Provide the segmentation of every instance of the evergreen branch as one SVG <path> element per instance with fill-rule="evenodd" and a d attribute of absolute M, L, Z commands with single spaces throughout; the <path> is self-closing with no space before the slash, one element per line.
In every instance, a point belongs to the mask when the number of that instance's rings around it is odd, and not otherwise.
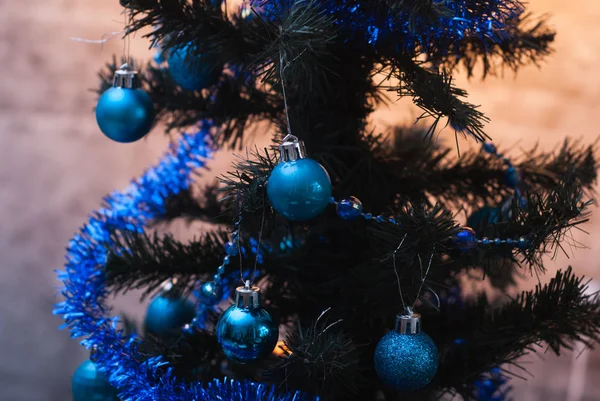
<path fill-rule="evenodd" d="M 145 233 L 130 233 L 113 236 L 115 247 L 109 256 L 106 266 L 106 274 L 107 286 L 114 292 L 126 292 L 131 289 L 144 289 L 143 297 L 147 296 L 158 288 L 166 280 L 175 279 L 183 285 L 182 289 L 188 292 L 193 289 L 194 281 L 210 277 L 221 263 L 224 255 L 223 244 L 227 239 L 227 234 L 223 232 L 205 233 L 202 238 L 184 244 L 176 240 L 171 235 L 159 236 L 156 232 L 151 236 Z"/>
<path fill-rule="evenodd" d="M 317 394 L 324 399 L 337 399 L 349 394 L 354 395 L 360 385 L 360 368 L 359 358 L 356 348 L 351 338 L 337 326 L 342 320 L 333 321 L 323 317 L 330 309 L 324 311 L 316 321 L 307 327 L 302 327 L 299 321 L 296 328 L 287 335 L 285 342 L 284 355 L 264 376 L 281 383 L 280 385 L 302 390 L 313 394 Z"/>
<path fill-rule="evenodd" d="M 166 211 L 163 216 L 155 221 L 154 224 L 170 222 L 178 218 L 181 218 L 188 222 L 197 221 L 203 221 L 211 223 L 224 224 L 228 224 L 231 220 L 226 204 L 222 202 L 219 196 L 219 189 L 217 184 L 212 185 L 208 185 L 201 189 L 201 196 L 195 196 L 191 190 L 180 191 L 177 195 L 167 198 L 164 206 Z"/>
<path fill-rule="evenodd" d="M 555 33 L 547 25 L 548 16 L 543 16 L 536 19 L 529 12 L 515 18 L 507 24 L 506 34 L 503 39 L 499 41 L 484 37 L 468 36 L 458 42 L 447 52 L 431 54 L 429 60 L 435 65 L 442 65 L 449 70 L 454 70 L 461 65 L 465 68 L 469 77 L 473 77 L 476 66 L 480 62 L 482 66 L 482 79 L 489 74 L 496 74 L 498 70 L 503 71 L 505 67 L 515 72 L 521 67 L 531 64 L 539 66 L 541 60 L 552 52 L 550 46 L 555 37 Z"/>
<path fill-rule="evenodd" d="M 443 72 L 439 73 L 429 69 L 408 58 L 399 58 L 392 62 L 392 73 L 400 82 L 399 86 L 393 89 L 402 97 L 407 96 L 412 97 L 414 103 L 423 110 L 423 114 L 417 119 L 418 121 L 429 117 L 433 118 L 433 122 L 427 132 L 427 136 L 433 136 L 440 121 L 444 117 L 448 118 L 448 123 L 456 132 L 482 142 L 490 138 L 483 131 L 484 124 L 490 120 L 483 113 L 478 110 L 478 106 L 465 102 L 459 98 L 467 97 L 467 92 L 455 86 L 452 81 L 452 77 Z"/>
<path fill-rule="evenodd" d="M 558 271 L 555 277 L 546 285 L 538 284 L 535 290 L 524 292 L 508 303 L 491 313 L 487 313 L 490 307 L 488 300 L 484 296 L 480 297 L 477 303 L 466 305 L 462 311 L 444 309 L 432 319 L 428 319 L 428 332 L 435 333 L 435 341 L 439 344 L 447 344 L 441 354 L 440 366 L 434 382 L 435 386 L 448 390 L 453 389 L 467 400 L 473 400 L 473 381 L 482 374 L 497 366 L 508 363 L 518 366 L 518 358 L 527 352 L 533 350 L 532 346 L 544 343 L 558 355 L 562 349 L 571 349 L 573 342 L 581 342 L 592 348 L 600 339 L 600 300 L 597 294 L 589 294 L 587 284 L 583 277 L 576 277 L 570 267 L 564 272 Z M 458 338 L 462 339 L 458 348 L 454 340 Z"/>

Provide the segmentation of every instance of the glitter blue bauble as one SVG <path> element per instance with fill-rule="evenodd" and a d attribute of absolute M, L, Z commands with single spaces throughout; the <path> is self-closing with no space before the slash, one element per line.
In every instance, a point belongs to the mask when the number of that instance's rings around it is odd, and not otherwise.
<path fill-rule="evenodd" d="M 278 327 L 269 314 L 258 302 L 244 306 L 244 302 L 240 299 L 222 314 L 216 326 L 216 335 L 226 357 L 233 361 L 241 363 L 247 363 L 252 362 L 268 355 L 272 352 L 276 345 L 278 338 Z"/>
<path fill-rule="evenodd" d="M 275 166 L 267 183 L 267 194 L 270 202 L 274 209 L 289 220 L 296 221 L 310 220 L 322 213 L 329 203 L 332 192 L 331 180 L 326 170 L 317 161 L 307 158 L 290 161 L 281 162 Z"/>
<path fill-rule="evenodd" d="M 213 53 L 198 53 L 193 45 L 188 45 L 176 47 L 169 51 L 168 62 L 169 73 L 175 82 L 181 87 L 186 90 L 193 91 L 204 89 L 215 83 L 218 79 L 222 71 L 222 64 L 221 66 Z"/>
<path fill-rule="evenodd" d="M 195 314 L 195 306 L 191 301 L 175 294 L 166 293 L 155 298 L 149 305 L 145 319 L 145 330 L 149 333 L 155 336 L 163 336 L 173 333 L 194 318 Z"/>
<path fill-rule="evenodd" d="M 151 100 L 147 93 L 139 89 L 124 88 L 112 87 L 105 91 L 99 99 L 96 109 L 96 120 L 102 132 L 109 138 L 117 142 L 124 143 L 128 143 L 136 141 L 145 136 L 151 130 L 155 117 L 155 111 Z"/>
<path fill-rule="evenodd" d="M 73 401 L 118 401 L 116 390 L 110 385 L 105 374 L 99 371 L 93 361 L 87 360 L 80 365 L 75 372 L 72 379 L 72 385 Z"/>
<path fill-rule="evenodd" d="M 436 373 L 438 366 L 438 353 L 436 345 L 428 335 L 423 332 L 412 334 L 402 334 L 396 331 L 391 331 L 382 338 L 377 345 L 374 356 L 374 364 L 376 372 L 384 384 L 396 390 L 403 391 L 412 391 L 425 387 L 432 379 Z"/>

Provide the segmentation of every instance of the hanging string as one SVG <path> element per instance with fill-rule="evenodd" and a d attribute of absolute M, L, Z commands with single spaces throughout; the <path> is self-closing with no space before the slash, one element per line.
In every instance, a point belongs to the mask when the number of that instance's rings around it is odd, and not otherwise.
<path fill-rule="evenodd" d="M 398 274 L 396 263 L 396 254 L 401 248 L 403 244 L 406 239 L 408 234 L 405 234 L 402 240 L 392 255 L 393 265 L 393 269 L 395 273 L 397 279 L 397 283 L 400 296 L 403 307 L 403 310 L 406 310 L 406 306 L 403 295 L 401 285 L 399 273 Z"/>
<path fill-rule="evenodd" d="M 432 263 L 434 254 L 433 251 L 430 257 L 428 265 L 424 275 L 423 276 L 422 263 L 420 255 L 419 256 L 418 255 L 421 274 L 421 282 L 416 296 L 412 306 L 412 309 L 414 309 L 416 303 L 419 298 L 421 292 L 424 285 L 425 280 L 430 270 Z M 438 299 L 438 303 L 439 302 L 439 298 L 435 292 L 433 292 Z"/>
<path fill-rule="evenodd" d="M 284 102 L 284 110 L 286 118 L 287 128 L 287 134 L 292 135 L 291 125 L 290 121 L 286 90 L 285 85 L 285 80 L 284 75 L 285 71 L 289 65 L 289 63 L 284 65 L 284 53 L 280 50 L 280 78 L 282 89 L 282 94 Z"/>

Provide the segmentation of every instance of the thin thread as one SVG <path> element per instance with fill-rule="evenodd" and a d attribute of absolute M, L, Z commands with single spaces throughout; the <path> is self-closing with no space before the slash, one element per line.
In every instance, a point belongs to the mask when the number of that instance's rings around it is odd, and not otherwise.
<path fill-rule="evenodd" d="M 126 31 L 117 31 L 119 32 L 114 32 L 106 33 L 101 36 L 101 39 L 97 40 L 87 39 L 75 37 L 69 38 L 73 41 L 84 43 L 97 44 L 103 45 L 114 38 L 123 34 Z"/>
<path fill-rule="evenodd" d="M 434 254 L 432 253 L 429 260 L 428 266 L 424 275 L 423 276 L 422 269 L 422 264 L 421 259 L 419 254 L 419 261 L 421 272 L 421 281 L 420 286 L 412 306 L 413 310 L 414 308 L 416 303 L 419 298 L 421 292 L 426 278 L 429 272 L 431 267 Z"/>
<path fill-rule="evenodd" d="M 265 219 L 266 210 L 265 203 L 264 195 L 265 191 L 263 191 L 263 204 L 261 222 L 259 234 L 258 239 L 256 255 L 255 261 L 252 273 L 250 278 L 253 283 L 254 279 L 256 273 L 258 261 L 261 251 L 262 238 Z"/>
<path fill-rule="evenodd" d="M 284 102 L 284 109 L 286 118 L 287 126 L 287 132 L 290 136 L 292 133 L 288 107 L 287 96 L 285 85 L 284 73 L 289 64 L 284 65 L 284 53 L 280 51 L 280 77 L 282 89 L 282 94 Z"/>
<path fill-rule="evenodd" d="M 400 277 L 397 270 L 396 263 L 396 252 L 398 252 L 401 248 L 405 240 L 406 240 L 407 234 L 405 234 L 402 240 L 399 245 L 393 253 L 392 255 L 393 259 L 393 268 L 397 278 L 398 289 L 403 307 L 404 310 L 406 310 L 406 306 L 402 292 L 400 280 Z"/>

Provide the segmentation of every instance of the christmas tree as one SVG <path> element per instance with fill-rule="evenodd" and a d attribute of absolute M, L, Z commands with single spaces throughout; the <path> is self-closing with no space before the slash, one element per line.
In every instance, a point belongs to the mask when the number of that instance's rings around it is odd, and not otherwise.
<path fill-rule="evenodd" d="M 518 274 L 543 275 L 543 255 L 569 250 L 571 230 L 586 222 L 597 168 L 594 146 L 567 140 L 552 153 L 533 148 L 521 154 L 499 150 L 485 132 L 488 119 L 453 82 L 452 74 L 462 68 L 473 79 L 539 62 L 549 53 L 554 34 L 543 18 L 530 15 L 517 0 L 378 0 L 258 0 L 235 5 L 213 0 L 120 0 L 127 20 L 125 38 L 140 32 L 156 50 L 155 60 L 145 63 L 114 59 L 102 72 L 96 118 L 101 131 L 116 142 L 134 142 L 149 133 L 157 121 L 164 123 L 173 141 L 162 159 L 124 190 L 109 194 L 68 245 L 65 270 L 60 272 L 64 299 L 54 310 L 92 355 L 73 375 L 74 400 L 251 401 L 332 400 L 431 400 L 450 394 L 466 400 L 509 400 L 507 365 L 520 367 L 519 358 L 539 343 L 558 353 L 580 341 L 592 347 L 600 338 L 600 298 L 587 292 L 587 280 L 565 265 L 547 284 L 510 298 L 490 299 L 484 291 L 469 298 L 462 288 L 476 281 L 506 292 Z M 107 296 L 138 288 L 151 300 L 142 330 L 121 324 L 106 304 Z M 379 128 L 368 123 L 374 109 L 400 97 L 410 97 L 422 111 L 416 125 Z M 187 243 L 151 230 L 157 225 L 180 219 L 214 225 Z M 218 150 L 240 153 L 231 169 L 203 187 L 196 183 L 197 175 L 209 176 L 211 154 Z M 459 135 L 482 146 L 465 153 L 437 141 L 437 137 Z M 273 148 L 247 147 L 257 123 L 272 138 Z"/>

